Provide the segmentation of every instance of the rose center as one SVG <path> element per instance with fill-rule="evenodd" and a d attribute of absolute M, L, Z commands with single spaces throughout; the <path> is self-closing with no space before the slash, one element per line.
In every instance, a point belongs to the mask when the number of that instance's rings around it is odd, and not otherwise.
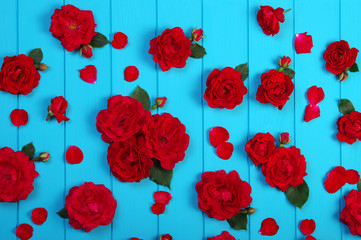
<path fill-rule="evenodd" d="M 163 137 L 161 137 L 160 140 L 161 144 L 167 144 L 168 142 L 167 138 Z"/>
<path fill-rule="evenodd" d="M 232 198 L 232 194 L 228 189 L 224 189 L 223 191 L 222 189 L 221 196 L 222 200 L 226 201 L 230 201 Z"/>
<path fill-rule="evenodd" d="M 71 23 L 69 26 L 69 29 L 73 31 L 77 29 L 78 27 L 79 26 L 75 23 Z"/>

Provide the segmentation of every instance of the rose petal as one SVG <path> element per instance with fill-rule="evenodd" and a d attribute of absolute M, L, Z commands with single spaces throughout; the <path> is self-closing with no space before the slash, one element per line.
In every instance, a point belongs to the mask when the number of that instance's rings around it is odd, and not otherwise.
<path fill-rule="evenodd" d="M 314 106 L 308 105 L 307 106 L 305 111 L 304 120 L 307 122 L 311 121 L 313 119 L 320 117 L 320 109 L 318 105 L 312 105 Z"/>
<path fill-rule="evenodd" d="M 325 95 L 323 90 L 320 86 L 319 89 L 317 86 L 313 86 L 309 88 L 307 92 L 307 97 L 310 105 L 315 105 L 319 103 L 324 99 Z"/>
<path fill-rule="evenodd" d="M 261 228 L 259 232 L 262 235 L 272 236 L 278 233 L 279 227 L 276 222 L 273 218 L 267 218 L 262 221 Z"/>
<path fill-rule="evenodd" d="M 138 79 L 139 75 L 139 71 L 137 67 L 135 66 L 129 66 L 125 69 L 124 74 L 124 79 L 129 82 L 132 82 Z"/>
<path fill-rule="evenodd" d="M 159 191 L 155 192 L 153 196 L 155 200 L 155 203 L 160 203 L 166 205 L 167 205 L 172 198 L 172 196 L 169 192 L 163 191 Z"/>
<path fill-rule="evenodd" d="M 209 132 L 209 138 L 210 142 L 213 147 L 217 147 L 217 145 L 228 140 L 229 138 L 229 134 L 227 130 L 225 128 L 217 126 L 217 127 L 212 128 Z"/>
<path fill-rule="evenodd" d="M 307 236 L 305 240 L 318 240 L 316 238 L 310 235 L 308 236 Z"/>
<path fill-rule="evenodd" d="M 165 234 L 161 235 L 159 239 L 162 240 L 172 240 L 173 239 L 171 235 L 169 234 Z"/>
<path fill-rule="evenodd" d="M 135 238 L 137 237 L 133 237 L 129 240 L 142 240 L 144 239 Z"/>
<path fill-rule="evenodd" d="M 307 35 L 307 32 L 303 33 L 300 33 L 296 34 L 295 39 L 295 47 L 297 54 L 306 53 L 311 53 L 311 49 L 313 46 L 313 42 L 312 37 L 311 35 Z"/>
<path fill-rule="evenodd" d="M 16 236 L 22 240 L 26 240 L 30 239 L 33 235 L 33 227 L 31 225 L 27 224 L 20 224 L 16 229 Z"/>
<path fill-rule="evenodd" d="M 360 177 L 359 173 L 355 170 L 354 170 L 351 169 L 346 171 L 346 182 L 349 184 L 357 184 L 359 182 L 360 178 Z"/>
<path fill-rule="evenodd" d="M 128 43 L 128 38 L 126 34 L 125 36 L 125 34 L 121 32 L 118 32 L 114 34 L 114 38 L 112 42 L 111 43 L 112 46 L 117 49 L 121 49 L 125 47 Z"/>
<path fill-rule="evenodd" d="M 232 143 L 227 142 L 223 142 L 217 145 L 216 153 L 218 156 L 219 157 L 224 160 L 228 160 L 232 155 L 234 148 Z"/>
<path fill-rule="evenodd" d="M 303 234 L 306 235 L 310 235 L 315 231 L 316 225 L 314 220 L 312 219 L 305 219 L 301 222 L 300 227 L 300 229 Z"/>
<path fill-rule="evenodd" d="M 74 145 L 69 147 L 66 153 L 66 159 L 69 164 L 78 164 L 82 162 L 84 157 L 82 152 L 81 149 Z"/>
<path fill-rule="evenodd" d="M 165 209 L 165 205 L 161 203 L 156 203 L 152 205 L 151 209 L 154 214 L 159 215 L 164 213 Z"/>
<path fill-rule="evenodd" d="M 79 70 L 80 74 L 80 78 L 84 81 L 92 84 L 96 83 L 97 77 L 97 70 L 95 66 L 93 65 L 88 65 L 83 69 Z"/>
<path fill-rule="evenodd" d="M 327 192 L 331 193 L 335 193 L 336 192 L 342 187 L 346 184 L 346 179 L 347 179 L 346 175 L 346 171 L 344 167 L 340 166 L 338 166 L 329 172 L 326 180 L 324 183 L 325 188 Z"/>
<path fill-rule="evenodd" d="M 47 219 L 48 213 L 46 209 L 44 208 L 37 208 L 32 211 L 31 216 L 32 221 L 36 224 L 39 225 L 43 224 Z"/>
<path fill-rule="evenodd" d="M 25 110 L 21 109 L 15 109 L 11 112 L 10 116 L 11 122 L 17 127 L 22 126 L 27 124 L 28 120 L 28 114 Z"/>

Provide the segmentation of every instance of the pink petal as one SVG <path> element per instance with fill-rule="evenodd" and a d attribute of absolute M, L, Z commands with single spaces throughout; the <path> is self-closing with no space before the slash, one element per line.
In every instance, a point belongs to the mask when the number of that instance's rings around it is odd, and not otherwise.
<path fill-rule="evenodd" d="M 85 68 L 78 71 L 80 71 L 80 78 L 84 81 L 92 84 L 96 83 L 97 77 L 97 70 L 95 66 L 93 65 L 89 65 Z"/>
<path fill-rule="evenodd" d="M 316 105 L 322 101 L 324 99 L 325 95 L 322 88 L 320 87 L 318 88 L 317 86 L 313 86 L 309 88 L 307 92 L 307 96 L 310 105 Z"/>
<path fill-rule="evenodd" d="M 320 117 L 320 109 L 318 105 L 310 106 L 312 105 L 307 105 L 305 112 L 304 119 L 307 122 L 311 121 L 313 119 Z"/>
<path fill-rule="evenodd" d="M 312 37 L 311 35 L 307 35 L 307 32 L 303 33 L 300 33 L 296 34 L 295 39 L 295 47 L 297 54 L 306 53 L 311 53 L 311 49 L 313 46 L 313 42 Z"/>
<path fill-rule="evenodd" d="M 172 196 L 169 192 L 163 191 L 159 191 L 155 192 L 153 196 L 155 200 L 155 203 L 160 203 L 166 205 L 167 205 L 172 198 Z"/>

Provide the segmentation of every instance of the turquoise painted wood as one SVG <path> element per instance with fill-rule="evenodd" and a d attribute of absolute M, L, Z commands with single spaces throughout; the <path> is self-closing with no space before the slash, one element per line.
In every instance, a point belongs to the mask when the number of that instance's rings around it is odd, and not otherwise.
<path fill-rule="evenodd" d="M 41 226 L 34 225 L 34 239 L 44 240 L 83 239 L 127 240 L 133 237 L 156 240 L 160 234 L 170 233 L 176 239 L 204 239 L 217 235 L 226 230 L 239 239 L 259 240 L 264 239 L 305 239 L 299 228 L 300 222 L 304 219 L 314 218 L 317 226 L 314 235 L 317 239 L 354 239 L 347 227 L 339 222 L 339 214 L 344 205 L 343 196 L 356 187 L 348 185 L 335 194 L 328 194 L 322 186 L 328 171 L 339 165 L 361 171 L 359 160 L 361 152 L 361 143 L 356 143 L 352 146 L 336 141 L 336 122 L 340 114 L 337 107 L 339 98 L 349 98 L 357 109 L 361 111 L 360 84 L 360 73 L 352 73 L 345 83 L 339 83 L 333 75 L 326 71 L 322 56 L 329 43 L 342 39 L 349 41 L 350 46 L 361 49 L 361 29 L 356 27 L 361 24 L 359 12 L 361 2 L 357 0 L 285 0 L 281 2 L 274 0 L 182 0 L 63 0 L 31 0 L 0 0 L 0 28 L 3 35 L 0 39 L 0 58 L 25 53 L 40 46 L 44 51 L 44 62 L 52 67 L 46 72 L 42 72 L 39 86 L 28 96 L 16 96 L 0 91 L 0 144 L 17 150 L 32 140 L 38 150 L 48 150 L 52 156 L 51 162 L 35 164 L 40 175 L 34 183 L 35 189 L 26 201 L 18 203 L 0 203 L 0 239 L 9 240 L 16 239 L 15 230 L 18 224 L 31 222 L 30 216 L 31 210 L 37 207 L 45 207 L 49 213 L 48 221 Z M 185 159 L 175 169 L 171 192 L 173 199 L 163 215 L 157 216 L 151 213 L 154 191 L 165 189 L 148 180 L 137 183 L 121 183 L 111 175 L 106 159 L 107 145 L 101 139 L 95 127 L 95 118 L 98 112 L 106 107 L 107 98 L 117 94 L 130 95 L 138 84 L 147 90 L 153 102 L 157 96 L 167 96 L 168 104 L 157 113 L 168 112 L 179 118 L 187 127 L 187 131 L 191 138 Z M 284 131 L 289 132 L 293 140 L 291 144 L 299 147 L 306 158 L 308 175 L 305 179 L 310 187 L 310 199 L 301 211 L 290 204 L 283 193 L 267 184 L 260 170 L 248 159 L 244 149 L 244 144 L 258 132 L 269 132 L 275 136 Z M 247 231 L 232 230 L 227 223 L 209 218 L 198 209 L 195 186 L 203 171 L 215 171 L 221 169 L 236 170 L 242 179 L 250 183 L 252 187 L 252 206 L 260 210 L 250 217 Z M 101 49 L 95 49 L 93 59 L 80 58 L 78 52 L 70 53 L 64 50 L 57 39 L 53 38 L 48 30 L 54 9 L 69 3 L 83 9 L 93 10 L 98 30 L 112 39 L 115 32 L 124 32 L 129 38 L 129 45 L 123 50 L 114 49 L 109 45 Z M 113 191 L 118 204 L 114 222 L 108 226 L 102 226 L 88 233 L 74 229 L 65 221 L 54 214 L 64 206 L 64 199 L 70 188 L 86 181 L 104 184 Z M 175 26 L 181 26 L 187 34 L 195 27 L 203 27 L 206 37 L 201 41 L 208 53 L 203 59 L 189 59 L 185 68 L 162 72 L 148 53 L 150 39 Z M 250 73 L 245 83 L 248 91 L 241 105 L 232 110 L 211 109 L 203 98 L 207 77 L 214 68 L 234 67 L 245 62 L 249 63 Z M 255 97 L 262 73 L 277 67 L 277 58 L 288 54 L 292 59 L 292 66 L 296 72 L 294 93 L 281 112 L 269 104 L 260 104 Z M 280 33 L 273 37 L 266 36 L 258 25 L 256 15 L 260 5 L 269 5 L 293 10 L 286 14 L 286 22 L 282 23 Z M 236 146 L 233 155 L 227 162 L 218 158 L 208 139 L 208 131 L 214 126 L 223 126 L 230 131 L 230 141 Z M 307 103 L 306 92 L 313 84 L 323 88 L 326 96 L 324 101 L 320 103 L 321 117 L 308 123 L 302 120 Z M 71 121 L 59 124 L 55 121 L 45 122 L 47 106 L 52 98 L 59 95 L 65 96 L 69 103 L 67 114 Z M 311 54 L 296 55 L 293 44 L 295 33 L 307 32 L 313 36 L 314 46 Z M 268 217 L 275 218 L 280 227 L 278 234 L 272 237 L 264 237 L 258 234 L 262 220 Z M 66 149 L 72 145 L 78 145 L 84 152 L 84 161 L 78 165 L 68 165 L 64 158 Z M 29 122 L 25 127 L 15 128 L 10 121 L 10 112 L 16 108 L 24 108 L 29 114 Z M 97 65 L 98 79 L 95 85 L 88 84 L 80 80 L 78 70 L 90 64 Z M 131 83 L 124 81 L 123 70 L 130 65 L 136 65 L 140 71 L 140 79 Z"/>

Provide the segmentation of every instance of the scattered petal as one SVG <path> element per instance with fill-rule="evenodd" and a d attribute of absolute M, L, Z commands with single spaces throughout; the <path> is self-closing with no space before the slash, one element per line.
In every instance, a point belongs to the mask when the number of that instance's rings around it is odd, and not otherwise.
<path fill-rule="evenodd" d="M 349 184 L 357 184 L 359 182 L 360 178 L 360 177 L 359 173 L 355 170 L 354 170 L 351 169 L 346 171 L 346 182 Z"/>
<path fill-rule="evenodd" d="M 124 79 L 129 82 L 132 82 L 138 79 L 139 75 L 139 71 L 137 67 L 135 66 L 129 66 L 125 69 L 124 74 Z"/>
<path fill-rule="evenodd" d="M 295 39 L 295 47 L 297 54 L 306 53 L 311 53 L 311 49 L 313 46 L 313 42 L 312 37 L 311 35 L 307 35 L 307 32 L 303 33 L 300 33 L 296 34 Z"/>
<path fill-rule="evenodd" d="M 44 208 L 37 208 L 32 211 L 31 216 L 32 221 L 36 224 L 39 225 L 43 224 L 47 219 L 48 213 L 46 209 Z"/>
<path fill-rule="evenodd" d="M 326 191 L 330 193 L 334 193 L 338 191 L 339 189 L 345 185 L 347 177 L 346 176 L 346 171 L 344 167 L 340 166 L 338 166 L 329 172 L 326 180 L 324 184 Z"/>
<path fill-rule="evenodd" d="M 121 49 L 125 47 L 128 43 L 128 38 L 126 34 L 125 36 L 125 34 L 121 32 L 118 32 L 114 34 L 114 38 L 112 42 L 111 43 L 112 46 L 117 49 Z"/>
<path fill-rule="evenodd" d="M 74 145 L 69 147 L 66 153 L 66 159 L 69 164 L 78 164 L 82 162 L 84 157 L 82 152 L 81 149 Z"/>
<path fill-rule="evenodd" d="M 310 235 L 315 231 L 316 225 L 314 220 L 312 219 L 305 219 L 301 222 L 300 227 L 300 229 L 303 234 L 306 235 Z"/>
<path fill-rule="evenodd" d="M 216 152 L 217 156 L 224 160 L 228 160 L 232 155 L 234 148 L 232 143 L 227 142 L 223 142 L 219 144 L 218 144 Z"/>
<path fill-rule="evenodd" d="M 307 96 L 310 105 L 316 105 L 322 101 L 324 99 L 325 95 L 323 90 L 320 86 L 319 89 L 317 86 L 313 86 L 309 88 L 307 92 Z"/>
<path fill-rule="evenodd" d="M 305 240 L 318 240 L 316 238 L 310 235 L 308 236 L 307 236 Z"/>
<path fill-rule="evenodd" d="M 318 105 L 307 105 L 305 112 L 304 119 L 307 122 L 311 121 L 313 119 L 320 117 L 320 109 Z"/>
<path fill-rule="evenodd" d="M 171 235 L 169 234 L 164 234 L 160 236 L 159 240 L 172 240 L 173 239 Z"/>
<path fill-rule="evenodd" d="M 164 213 L 165 209 L 165 205 L 161 203 L 156 203 L 152 205 L 151 209 L 154 214 L 159 215 Z"/>
<path fill-rule="evenodd" d="M 30 239 L 33 235 L 33 227 L 31 225 L 27 224 L 20 224 L 16 229 L 16 235 L 18 238 L 22 240 L 26 240 Z"/>
<path fill-rule="evenodd" d="M 137 237 L 133 237 L 129 240 L 142 240 L 144 239 L 135 238 Z"/>
<path fill-rule="evenodd" d="M 97 70 L 95 66 L 93 65 L 88 65 L 83 69 L 79 70 L 80 74 L 80 78 L 84 81 L 92 84 L 96 83 L 97 77 Z"/>
<path fill-rule="evenodd" d="M 28 114 L 25 110 L 21 109 L 15 109 L 11 112 L 10 116 L 11 122 L 17 127 L 22 126 L 27 124 L 28 120 Z"/>
<path fill-rule="evenodd" d="M 225 128 L 217 126 L 217 127 L 212 128 L 209 132 L 209 138 L 210 142 L 213 147 L 217 147 L 218 145 L 219 144 L 228 140 L 229 138 L 229 134 L 227 130 Z"/>
<path fill-rule="evenodd" d="M 259 232 L 262 235 L 272 236 L 278 233 L 279 227 L 276 222 L 273 218 L 267 218 L 262 221 L 261 228 Z"/>
<path fill-rule="evenodd" d="M 169 192 L 163 191 L 159 191 L 155 192 L 153 196 L 155 200 L 155 203 L 160 203 L 166 205 L 167 205 L 172 198 L 172 196 Z"/>

